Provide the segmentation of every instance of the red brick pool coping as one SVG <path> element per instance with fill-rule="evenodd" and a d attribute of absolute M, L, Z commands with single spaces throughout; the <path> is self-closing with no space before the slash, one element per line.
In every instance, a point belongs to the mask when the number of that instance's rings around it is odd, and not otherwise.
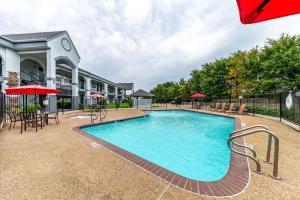
<path fill-rule="evenodd" d="M 81 130 L 81 128 L 102 124 L 104 124 L 121 121 L 143 117 L 147 117 L 146 113 L 145 115 L 132 117 L 113 120 L 97 123 L 75 127 L 73 129 L 83 135 L 98 143 L 104 147 L 124 158 L 133 163 L 139 166 L 152 174 L 164 180 L 173 185 L 182 189 L 193 193 L 198 194 L 217 197 L 232 196 L 237 194 L 243 191 L 246 187 L 248 183 L 250 176 L 248 161 L 246 157 L 233 153 L 231 153 L 230 161 L 230 165 L 227 173 L 222 179 L 215 181 L 207 182 L 203 181 L 199 181 L 187 178 L 175 173 L 168 170 L 153 163 L 127 151 L 119 147 L 87 133 Z M 235 130 L 240 129 L 241 125 L 239 118 L 231 117 L 235 119 Z M 245 153 L 246 152 L 245 148 L 235 146 L 235 149 Z M 241 144 L 244 144 L 244 138 L 239 138 L 235 140 L 235 141 Z M 206 114 L 217 115 L 212 113 L 204 113 Z M 224 117 L 230 117 L 229 115 Z M 199 112 L 197 111 L 191 111 L 194 112 Z"/>

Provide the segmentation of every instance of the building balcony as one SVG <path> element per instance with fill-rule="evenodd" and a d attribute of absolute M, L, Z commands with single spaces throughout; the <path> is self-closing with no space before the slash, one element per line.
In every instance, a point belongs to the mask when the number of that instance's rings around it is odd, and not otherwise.
<path fill-rule="evenodd" d="M 56 83 L 56 87 L 57 89 L 66 90 L 72 90 L 72 86 L 69 84 L 64 84 Z"/>
<path fill-rule="evenodd" d="M 91 88 L 91 92 L 100 93 L 104 93 L 104 90 L 100 90 L 96 88 Z"/>
<path fill-rule="evenodd" d="M 31 72 L 26 72 L 22 70 L 20 72 L 21 85 L 40 85 L 44 86 L 46 85 L 46 81 L 44 77 L 45 76 L 40 75 L 37 75 Z"/>

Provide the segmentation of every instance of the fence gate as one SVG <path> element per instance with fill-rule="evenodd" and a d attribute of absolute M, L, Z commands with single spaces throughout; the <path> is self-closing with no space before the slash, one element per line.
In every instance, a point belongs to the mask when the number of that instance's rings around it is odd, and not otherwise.
<path fill-rule="evenodd" d="M 281 114 L 281 118 L 291 122 L 295 124 L 300 125 L 300 91 L 292 93 L 285 93 L 281 94 L 280 104 Z"/>
<path fill-rule="evenodd" d="M 133 102 L 133 108 L 151 108 L 152 104 L 152 100 L 150 99 L 134 99 Z"/>

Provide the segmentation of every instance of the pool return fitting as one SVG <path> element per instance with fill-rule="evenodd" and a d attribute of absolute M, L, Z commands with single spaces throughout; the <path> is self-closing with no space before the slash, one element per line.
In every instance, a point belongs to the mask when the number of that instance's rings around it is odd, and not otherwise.
<path fill-rule="evenodd" d="M 235 153 L 240 155 L 245 156 L 253 160 L 256 164 L 256 169 L 255 173 L 262 174 L 261 167 L 259 160 L 257 156 L 256 152 L 253 147 L 246 145 L 240 144 L 233 140 L 235 139 L 250 135 L 257 133 L 264 133 L 268 134 L 268 143 L 267 150 L 266 159 L 265 163 L 269 164 L 273 164 L 270 160 L 272 146 L 273 138 L 274 140 L 274 148 L 273 167 L 273 171 L 271 175 L 274 179 L 281 179 L 278 175 L 278 168 L 279 146 L 279 140 L 275 133 L 270 129 L 267 127 L 263 125 L 253 125 L 255 126 L 251 126 L 241 129 L 237 130 L 231 133 L 227 141 L 228 146 L 231 151 Z M 243 147 L 249 150 L 252 154 L 252 155 L 239 151 L 234 147 Z M 242 133 L 237 135 L 234 135 L 238 133 Z"/>

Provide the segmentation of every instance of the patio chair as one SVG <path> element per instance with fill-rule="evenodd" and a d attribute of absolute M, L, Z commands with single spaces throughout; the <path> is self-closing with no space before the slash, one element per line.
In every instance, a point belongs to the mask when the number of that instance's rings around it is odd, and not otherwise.
<path fill-rule="evenodd" d="M 246 114 L 245 110 L 246 111 L 247 104 L 242 104 L 240 107 L 239 112 L 238 110 L 238 114 Z"/>
<path fill-rule="evenodd" d="M 40 127 L 42 130 L 43 124 L 42 116 L 40 115 L 36 112 L 32 112 L 30 113 L 29 113 L 31 121 L 31 123 L 33 128 L 36 128 L 36 132 L 37 132 L 37 128 Z"/>
<path fill-rule="evenodd" d="M 59 111 L 58 110 L 54 113 L 49 113 L 47 119 L 48 117 L 48 121 L 50 119 L 54 119 L 56 123 L 56 125 L 59 125 L 60 123 L 58 115 L 59 115 Z"/>
<path fill-rule="evenodd" d="M 218 111 L 220 104 L 221 103 L 217 102 L 214 109 L 212 110 L 217 111 Z"/>
<path fill-rule="evenodd" d="M 216 110 L 220 112 L 225 112 L 226 104 L 227 103 L 222 103 L 221 108 L 219 109 Z"/>
<path fill-rule="evenodd" d="M 218 107 L 219 107 L 219 103 L 217 102 L 214 107 L 211 107 L 211 105 L 208 109 L 208 110 L 217 111 Z"/>
<path fill-rule="evenodd" d="M 233 113 L 235 109 L 234 107 L 234 103 L 230 103 L 229 109 L 226 111 L 224 112 L 229 113 Z"/>
<path fill-rule="evenodd" d="M 15 126 L 16 122 L 17 122 L 21 121 L 20 117 L 15 113 L 11 111 L 8 111 L 8 114 L 10 122 L 9 130 L 10 130 L 13 123 L 13 129 Z"/>
<path fill-rule="evenodd" d="M 240 115 L 245 114 L 247 113 L 245 113 L 247 105 L 248 104 L 241 104 L 241 105 L 238 111 L 234 111 L 230 113 L 237 114 L 242 114 Z"/>
<path fill-rule="evenodd" d="M 29 113 L 25 112 L 20 112 L 19 115 L 20 115 L 21 123 L 21 135 L 23 131 L 23 127 L 26 132 L 27 128 L 27 127 L 32 126 L 32 121 Z"/>

